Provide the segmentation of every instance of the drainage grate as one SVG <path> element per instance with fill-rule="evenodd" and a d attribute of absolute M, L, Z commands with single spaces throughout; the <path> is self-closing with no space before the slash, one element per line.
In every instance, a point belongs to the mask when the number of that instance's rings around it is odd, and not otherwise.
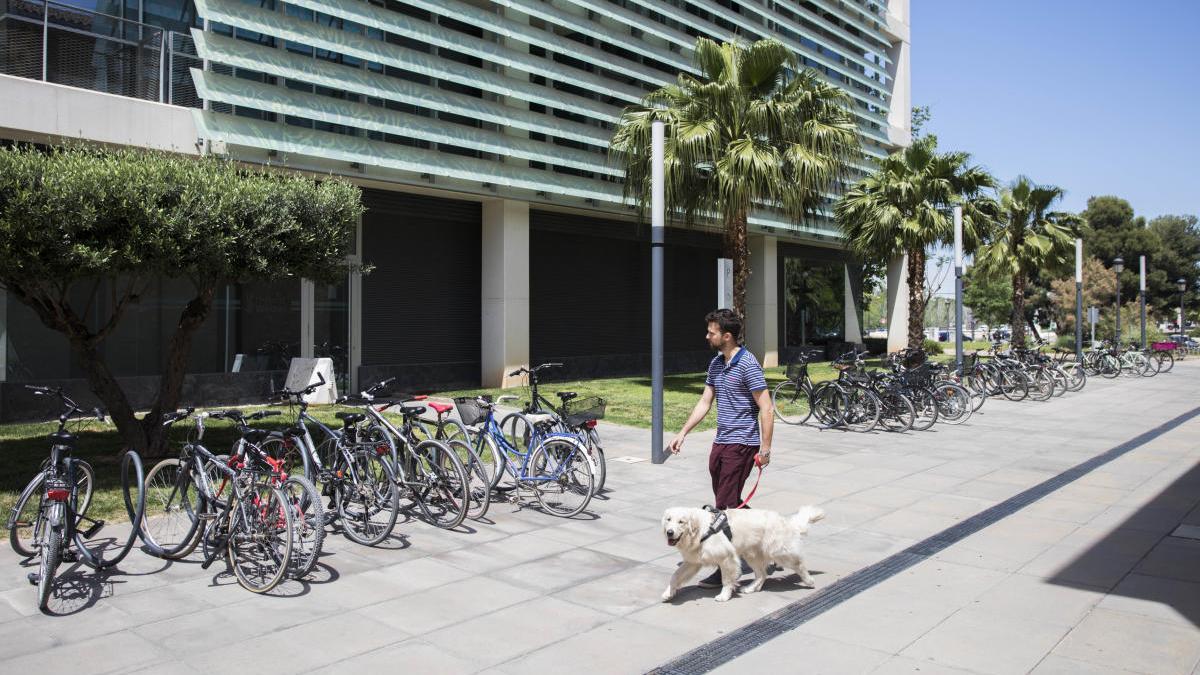
<path fill-rule="evenodd" d="M 1014 513 L 1117 458 L 1200 415 L 1200 408 L 1195 408 L 1081 463 L 963 521 L 876 563 L 853 573 L 823 589 L 708 643 L 704 644 L 649 672 L 653 675 L 689 675 L 708 672 L 818 616 L 828 610 L 940 552 L 948 547 Z"/>

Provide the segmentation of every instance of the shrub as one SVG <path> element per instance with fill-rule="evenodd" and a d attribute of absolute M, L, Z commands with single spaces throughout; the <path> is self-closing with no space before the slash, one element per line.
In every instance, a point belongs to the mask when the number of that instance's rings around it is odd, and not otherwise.
<path fill-rule="evenodd" d="M 943 353 L 943 346 L 941 342 L 926 338 L 922 345 L 925 352 L 929 355 L 937 355 Z"/>

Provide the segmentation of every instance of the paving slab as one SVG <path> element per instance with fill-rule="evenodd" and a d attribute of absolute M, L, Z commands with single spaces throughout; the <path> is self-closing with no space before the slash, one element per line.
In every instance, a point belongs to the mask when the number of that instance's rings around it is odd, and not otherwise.
<path fill-rule="evenodd" d="M 60 616 L 41 616 L 15 555 L 0 550 L 0 657 L 6 666 L 50 672 L 193 672 L 211 669 L 211 645 L 229 643 L 229 626 L 238 626 L 238 669 L 272 672 L 370 672 L 401 667 L 418 672 L 516 674 L 554 666 L 582 673 L 640 673 L 853 578 L 855 572 L 898 553 L 1196 406 L 1200 364 L 1188 360 L 1164 377 L 1091 382 L 1084 391 L 1041 404 L 989 401 L 968 423 L 923 433 L 863 435 L 777 426 L 774 463 L 765 473 L 754 508 L 792 509 L 817 502 L 829 515 L 813 528 L 805 548 L 818 588 L 801 588 L 792 575 L 775 574 L 761 592 L 717 604 L 715 591 L 686 586 L 670 604 L 658 600 L 679 555 L 666 545 L 657 526 L 663 507 L 711 503 L 706 459 L 713 431 L 692 434 L 683 454 L 663 464 L 609 462 L 609 489 L 579 520 L 567 521 L 509 503 L 494 504 L 486 520 L 449 533 L 408 518 L 385 545 L 367 550 L 333 534 L 313 578 L 289 582 L 264 597 L 248 594 L 221 569 L 200 570 L 194 560 L 169 564 L 134 552 L 117 573 L 100 578 L 85 570 L 71 580 L 72 597 L 55 598 Z M 1200 575 L 1200 541 L 1168 536 L 1181 522 L 1200 523 L 1200 419 L 1193 419 L 843 602 L 724 666 L 725 671 L 924 673 L 1095 672 L 1192 673 L 1200 659 Z M 648 455 L 650 431 L 600 423 L 609 457 Z M 285 655 L 271 648 L 294 643 Z"/>

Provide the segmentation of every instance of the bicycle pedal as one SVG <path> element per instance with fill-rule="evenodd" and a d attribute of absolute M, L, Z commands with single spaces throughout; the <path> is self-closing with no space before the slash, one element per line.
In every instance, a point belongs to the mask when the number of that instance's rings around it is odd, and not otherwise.
<path fill-rule="evenodd" d="M 73 549 L 68 549 L 64 547 L 64 549 L 61 554 L 61 558 L 62 562 L 75 562 L 79 559 L 77 554 Z"/>
<path fill-rule="evenodd" d="M 93 524 L 81 532 L 82 536 L 86 539 L 92 539 L 104 526 L 106 521 L 98 520 L 93 522 Z"/>
<path fill-rule="evenodd" d="M 36 572 L 29 572 L 27 575 L 28 582 L 32 585 L 37 586 L 40 580 L 40 574 Z"/>

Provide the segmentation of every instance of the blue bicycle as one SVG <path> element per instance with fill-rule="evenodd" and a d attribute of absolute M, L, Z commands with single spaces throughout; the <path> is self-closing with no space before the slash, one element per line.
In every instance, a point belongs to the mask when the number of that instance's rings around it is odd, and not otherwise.
<path fill-rule="evenodd" d="M 595 488 L 595 469 L 587 449 L 576 435 L 553 430 L 558 422 L 551 416 L 526 415 L 516 412 L 524 419 L 528 432 L 507 436 L 495 418 L 495 408 L 498 403 L 519 398 L 507 394 L 494 401 L 490 396 L 456 399 L 456 407 L 464 424 L 480 428 L 474 442 L 477 455 L 497 457 L 499 466 L 492 476 L 492 487 L 501 491 L 510 491 L 519 496 L 521 490 L 531 490 L 542 510 L 561 517 L 574 517 L 585 509 L 593 496 Z"/>

